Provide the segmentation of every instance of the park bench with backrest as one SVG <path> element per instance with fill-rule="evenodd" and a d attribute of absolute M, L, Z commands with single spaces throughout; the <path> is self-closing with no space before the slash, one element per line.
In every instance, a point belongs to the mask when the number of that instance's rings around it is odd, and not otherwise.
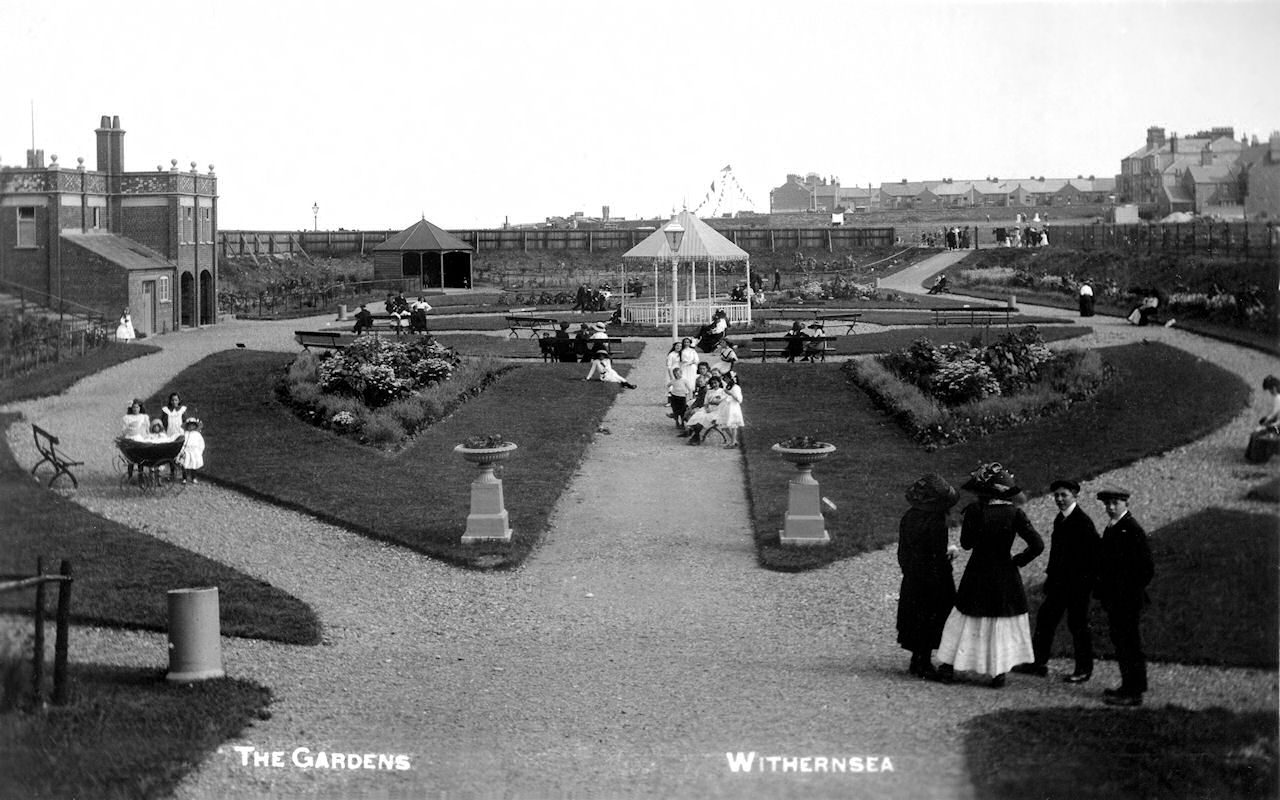
<path fill-rule="evenodd" d="M 505 317 L 510 330 L 509 338 L 518 338 L 520 331 L 528 331 L 531 338 L 537 338 L 544 332 L 554 332 L 557 327 L 557 319 L 522 315 L 509 315 Z"/>
<path fill-rule="evenodd" d="M 78 489 L 78 481 L 70 470 L 71 467 L 80 466 L 85 462 L 73 460 L 63 452 L 58 449 L 60 444 L 58 437 L 33 424 L 32 428 L 36 447 L 43 458 L 32 467 L 31 474 L 34 476 L 39 468 L 46 462 L 52 465 L 54 469 L 54 473 L 47 484 L 51 487 L 60 476 L 65 475 L 71 479 L 74 487 Z"/>
<path fill-rule="evenodd" d="M 295 340 L 305 349 L 309 350 L 313 348 L 320 349 L 342 349 L 345 345 L 342 341 L 343 334 L 336 331 L 295 331 Z"/>
<path fill-rule="evenodd" d="M 583 340 L 572 338 L 558 338 L 549 334 L 544 334 L 539 340 L 539 348 L 544 362 L 559 361 L 562 348 L 577 355 L 577 342 L 582 341 L 586 342 L 588 356 L 596 351 L 602 343 L 609 352 L 611 358 L 629 358 L 628 350 L 623 347 L 625 341 L 619 337 L 592 338 Z"/>
<path fill-rule="evenodd" d="M 862 312 L 843 310 L 826 310 L 811 308 L 789 308 L 775 310 L 769 316 L 779 319 L 810 321 L 809 327 L 845 326 L 844 335 L 851 333 L 856 322 L 863 316 Z"/>
<path fill-rule="evenodd" d="M 751 358 L 759 357 L 763 364 L 770 357 L 787 357 L 789 361 L 796 358 L 807 360 L 825 361 L 825 355 L 833 349 L 837 336 L 815 336 L 798 339 L 776 337 L 752 337 Z M 800 343 L 798 352 L 792 350 L 794 342 Z"/>
<path fill-rule="evenodd" d="M 949 324 L 965 324 L 975 326 L 990 326 L 991 324 L 1003 322 L 1006 327 L 1010 324 L 1010 316 L 1018 310 L 1007 306 L 1003 307 L 993 306 L 989 307 L 933 308 L 934 326 L 945 326 Z"/>

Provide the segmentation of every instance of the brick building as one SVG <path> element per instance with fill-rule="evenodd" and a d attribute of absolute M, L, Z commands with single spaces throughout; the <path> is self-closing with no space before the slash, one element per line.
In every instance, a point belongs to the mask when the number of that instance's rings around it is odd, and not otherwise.
<path fill-rule="evenodd" d="M 50 301 L 65 300 L 73 310 L 94 310 L 112 320 L 129 307 L 136 330 L 149 335 L 216 322 L 218 271 L 215 243 L 217 230 L 217 182 L 211 164 L 207 175 L 199 175 L 192 161 L 190 171 L 180 171 L 175 160 L 151 172 L 126 172 L 124 165 L 124 133 L 118 117 L 103 116 L 96 132 L 96 170 L 87 170 L 82 157 L 74 168 L 60 164 L 55 154 L 46 166 L 42 150 L 29 150 L 25 167 L 0 165 L 0 292 L 13 294 L 21 291 Z"/>

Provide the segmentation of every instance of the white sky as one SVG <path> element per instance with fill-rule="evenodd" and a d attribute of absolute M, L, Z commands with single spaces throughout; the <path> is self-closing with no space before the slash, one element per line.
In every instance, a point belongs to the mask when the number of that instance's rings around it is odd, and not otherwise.
<path fill-rule="evenodd" d="M 754 206 L 729 192 L 719 211 L 768 210 L 768 194 L 792 172 L 838 176 L 844 185 L 945 178 L 1112 176 L 1123 156 L 1143 145 L 1149 124 L 1186 134 L 1221 124 L 1263 139 L 1280 125 L 1280 2 L 905 2 L 710 0 L 632 3 L 468 0 L 464 2 L 117 2 L 0 0 L 6 79 L 0 92 L 0 163 L 22 165 L 31 140 L 33 101 L 36 146 L 73 168 L 79 155 L 96 167 L 94 131 L 102 114 L 121 116 L 128 170 L 216 165 L 220 195 L 220 228 L 309 229 L 317 202 L 320 228 L 404 228 L 422 216 L 446 228 L 492 227 L 578 212 L 636 218 L 696 206 L 727 164 Z"/>

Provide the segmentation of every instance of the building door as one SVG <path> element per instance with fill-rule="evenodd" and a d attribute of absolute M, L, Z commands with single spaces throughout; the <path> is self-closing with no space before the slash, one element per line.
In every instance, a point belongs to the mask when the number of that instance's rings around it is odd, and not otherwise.
<path fill-rule="evenodd" d="M 180 278 L 180 324 L 182 328 L 192 327 L 198 324 L 196 320 L 196 291 L 194 277 L 188 272 L 183 272 Z"/>
<path fill-rule="evenodd" d="M 155 323 L 157 313 L 156 304 L 156 281 L 142 281 L 142 294 L 140 306 L 136 311 L 136 315 L 134 320 L 135 330 L 150 335 L 154 334 L 156 330 Z"/>

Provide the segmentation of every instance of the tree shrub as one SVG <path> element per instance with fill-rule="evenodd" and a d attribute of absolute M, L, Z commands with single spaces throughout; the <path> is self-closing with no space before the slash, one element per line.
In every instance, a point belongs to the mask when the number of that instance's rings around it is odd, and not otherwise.
<path fill-rule="evenodd" d="M 382 407 L 397 399 L 409 396 L 419 389 L 449 379 L 461 359 L 456 352 L 436 342 L 431 336 L 420 336 L 408 341 L 393 340 L 369 336 L 359 338 L 343 349 L 323 357 L 318 365 L 317 378 L 321 392 L 358 397 L 370 408 Z"/>

